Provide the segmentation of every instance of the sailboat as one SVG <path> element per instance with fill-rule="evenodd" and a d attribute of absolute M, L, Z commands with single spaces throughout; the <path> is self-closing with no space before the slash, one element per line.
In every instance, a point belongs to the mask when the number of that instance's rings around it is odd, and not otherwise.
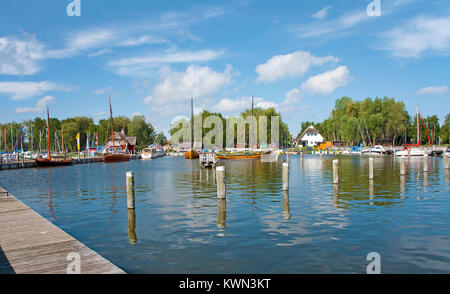
<path fill-rule="evenodd" d="M 111 127 L 111 133 L 112 147 L 106 149 L 102 156 L 103 162 L 117 162 L 128 161 L 130 160 L 130 156 L 126 151 L 120 150 L 116 150 L 115 141 L 115 137 L 113 123 L 112 109 L 110 96 L 109 98 L 110 113 Z"/>
<path fill-rule="evenodd" d="M 36 164 L 39 166 L 58 166 L 71 165 L 73 162 L 73 160 L 59 157 L 52 157 L 51 151 L 50 148 L 50 142 L 49 137 L 50 139 L 49 124 L 49 109 L 47 106 L 47 136 L 48 140 L 47 141 L 48 149 L 48 153 L 47 158 L 38 158 L 40 157 L 35 158 Z M 63 147 L 64 149 L 64 145 L 63 143 Z"/>
<path fill-rule="evenodd" d="M 268 154 L 271 152 L 269 151 L 264 152 L 258 151 L 254 151 L 252 146 L 248 146 L 250 147 L 250 150 L 239 151 L 235 152 L 224 152 L 216 154 L 216 158 L 219 159 L 223 160 L 236 159 L 260 159 L 261 155 Z M 252 98 L 252 102 L 251 115 L 253 118 L 253 95 Z M 253 121 L 252 119 L 250 128 L 253 129 Z M 251 141 L 249 138 L 249 145 L 250 145 Z M 249 129 L 249 133 L 250 135 L 250 131 Z"/>
<path fill-rule="evenodd" d="M 420 147 L 420 130 L 419 119 L 420 115 L 418 105 L 417 107 L 417 143 L 415 144 L 406 144 L 402 145 L 406 147 L 401 151 L 395 152 L 396 157 L 397 156 L 423 156 L 430 153 L 428 150 L 422 148 L 418 148 Z M 427 133 L 425 124 L 423 122 L 428 139 L 430 141 Z M 431 146 L 431 141 L 430 144 Z"/>
<path fill-rule="evenodd" d="M 184 155 L 185 159 L 192 159 L 199 158 L 199 154 L 198 152 L 194 150 L 193 141 L 194 143 L 194 137 L 193 126 L 194 122 L 193 117 L 193 99 L 191 96 L 191 147 Z"/>

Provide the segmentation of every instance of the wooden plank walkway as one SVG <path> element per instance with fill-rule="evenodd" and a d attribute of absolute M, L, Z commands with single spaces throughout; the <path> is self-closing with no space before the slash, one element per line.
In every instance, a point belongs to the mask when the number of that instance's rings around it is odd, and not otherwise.
<path fill-rule="evenodd" d="M 80 274 L 120 274 L 125 272 L 71 236 L 43 217 L 19 200 L 10 194 L 7 196 L 5 190 L 0 187 L 0 273 L 35 274 L 41 273 L 50 274 L 66 274 L 68 265 L 73 261 L 71 259 L 67 260 L 68 254 L 74 252 L 80 254 Z"/>

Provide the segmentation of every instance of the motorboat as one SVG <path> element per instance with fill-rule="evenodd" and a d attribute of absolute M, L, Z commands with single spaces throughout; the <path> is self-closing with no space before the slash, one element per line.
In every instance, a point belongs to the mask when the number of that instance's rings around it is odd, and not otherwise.
<path fill-rule="evenodd" d="M 149 146 L 149 147 L 142 150 L 141 157 L 143 159 L 151 159 L 159 157 L 165 156 L 165 153 L 162 147 L 153 146 Z"/>

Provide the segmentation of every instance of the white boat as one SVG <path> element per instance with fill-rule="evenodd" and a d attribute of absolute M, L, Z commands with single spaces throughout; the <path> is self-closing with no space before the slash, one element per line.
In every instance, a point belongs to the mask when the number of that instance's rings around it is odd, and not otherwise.
<path fill-rule="evenodd" d="M 165 153 L 162 147 L 149 147 L 147 148 L 146 148 L 142 151 L 141 156 L 142 159 L 150 159 L 165 156 Z"/>
<path fill-rule="evenodd" d="M 430 155 L 432 150 L 428 150 L 424 148 L 419 147 L 420 145 L 420 124 L 419 122 L 420 114 L 418 106 L 417 107 L 417 118 L 416 116 L 417 124 L 417 128 L 416 126 L 417 132 L 417 143 L 411 145 L 407 144 L 403 145 L 405 146 L 403 150 L 395 152 L 395 156 L 424 156 L 425 154 Z M 431 146 L 431 144 L 429 137 L 428 139 Z M 426 131 L 426 127 L 424 123 L 424 125 Z M 428 137 L 428 133 L 427 136 Z"/>
<path fill-rule="evenodd" d="M 444 156 L 450 156 L 450 146 L 448 146 L 444 151 Z"/>
<path fill-rule="evenodd" d="M 406 156 L 404 157 L 411 156 L 423 156 L 426 154 L 428 154 L 428 156 L 431 152 L 423 148 L 417 148 L 405 147 L 404 150 L 395 152 L 395 155 L 398 156 Z"/>
<path fill-rule="evenodd" d="M 374 146 L 368 147 L 364 147 L 361 152 L 361 154 L 371 154 L 378 155 L 390 153 L 381 145 L 376 145 Z"/>

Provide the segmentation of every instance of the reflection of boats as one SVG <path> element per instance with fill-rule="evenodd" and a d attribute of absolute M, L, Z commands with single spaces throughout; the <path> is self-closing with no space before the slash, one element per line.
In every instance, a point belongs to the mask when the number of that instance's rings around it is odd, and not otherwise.
<path fill-rule="evenodd" d="M 216 154 L 216 158 L 219 159 L 259 159 L 261 156 L 261 152 L 256 152 L 244 151 L 246 152 L 242 152 L 224 153 L 220 153 Z"/>
<path fill-rule="evenodd" d="M 162 147 L 152 146 L 147 148 L 146 148 L 142 151 L 141 156 L 142 159 L 150 159 L 164 156 L 165 154 L 165 153 Z"/>
<path fill-rule="evenodd" d="M 38 166 L 58 166 L 71 165 L 73 161 L 71 160 L 73 159 L 66 159 L 64 155 L 64 157 L 52 157 L 50 147 L 50 140 L 47 140 L 48 150 L 48 156 L 45 158 L 41 158 L 37 157 L 36 156 L 35 161 Z M 50 138 L 49 133 L 49 110 L 47 106 L 47 138 Z M 63 144 L 63 150 L 64 148 L 64 142 Z"/>
<path fill-rule="evenodd" d="M 128 161 L 130 160 L 130 156 L 126 151 L 120 150 L 122 149 L 119 145 L 116 149 L 115 142 L 115 137 L 113 123 L 112 109 L 110 96 L 109 98 L 110 112 L 111 126 L 112 137 L 111 135 L 112 142 L 112 146 L 111 148 L 107 148 L 103 154 L 102 159 L 103 157 L 103 162 L 117 162 Z"/>

